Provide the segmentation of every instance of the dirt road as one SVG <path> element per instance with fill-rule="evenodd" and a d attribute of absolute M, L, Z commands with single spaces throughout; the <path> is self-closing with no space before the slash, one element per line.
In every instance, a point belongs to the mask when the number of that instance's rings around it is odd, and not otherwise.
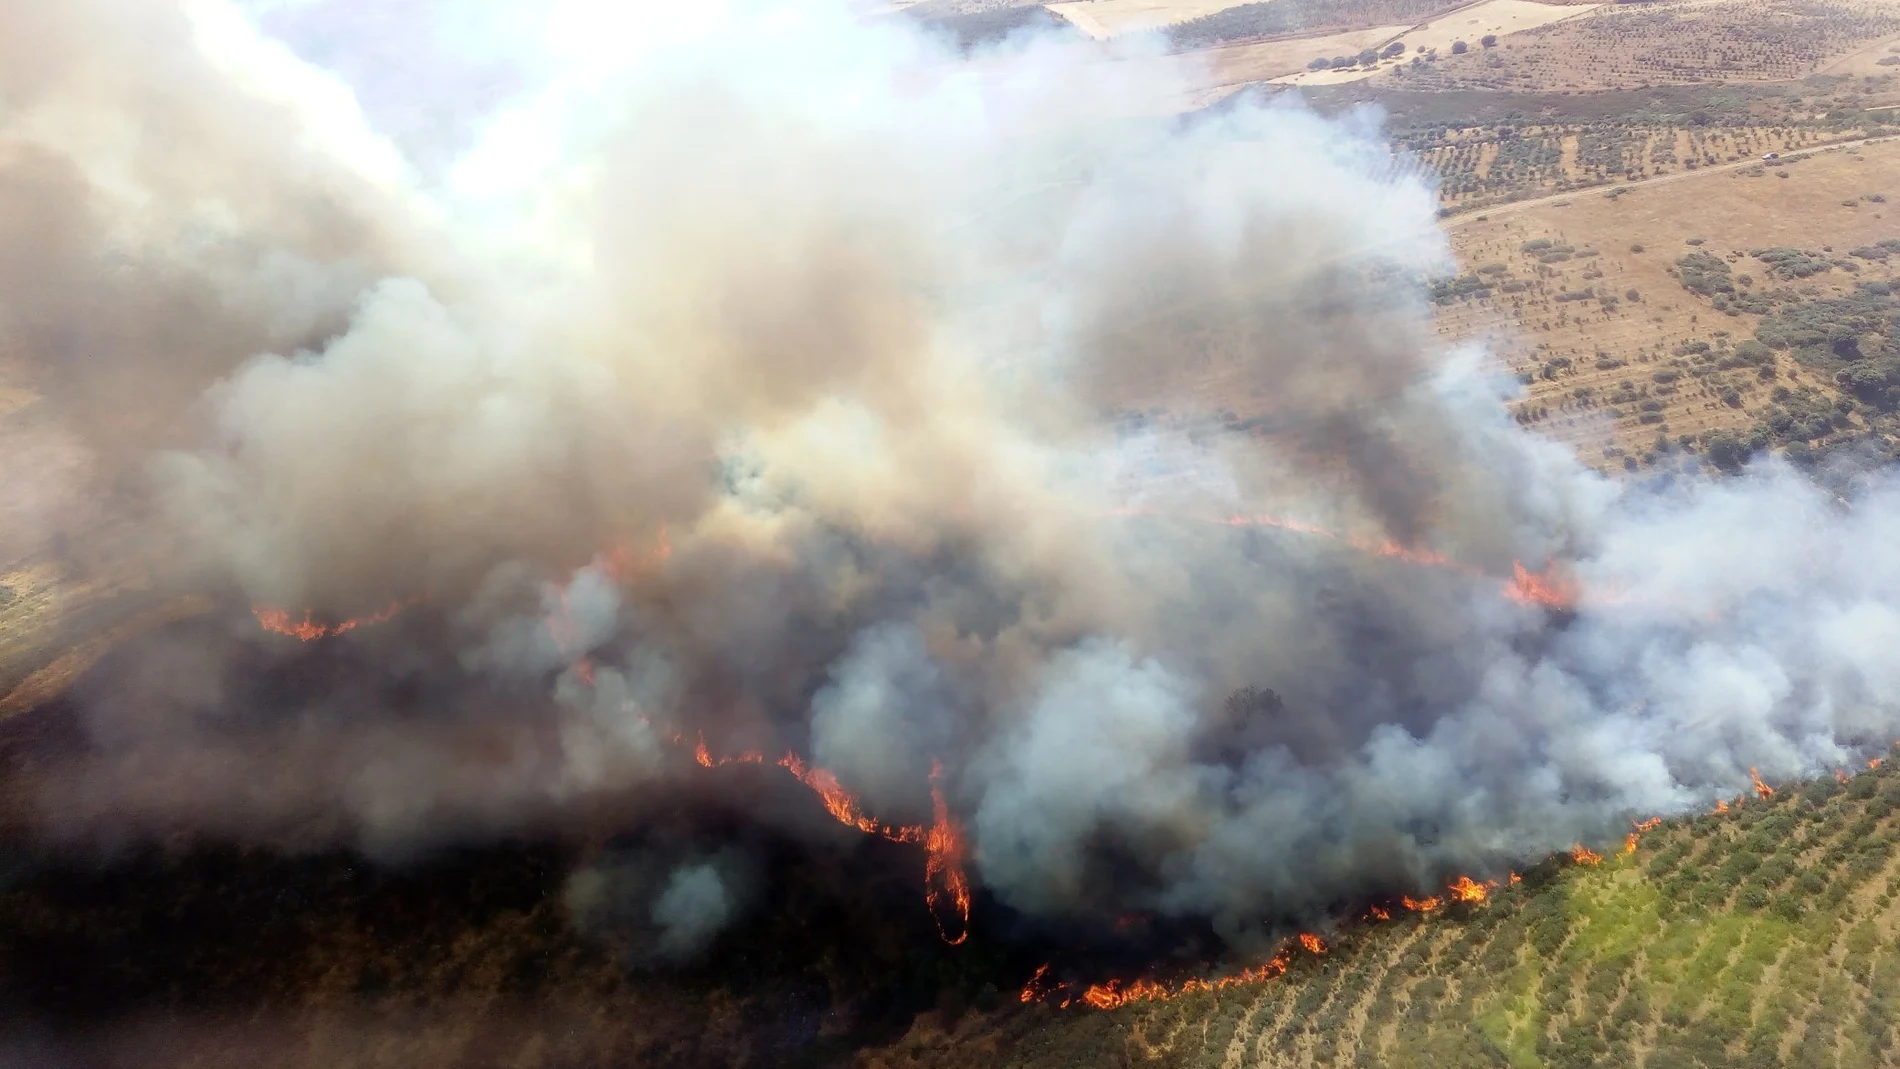
<path fill-rule="evenodd" d="M 1541 206 L 1546 206 L 1577 197 L 1619 188 L 1632 191 L 1651 186 L 1727 172 L 1766 163 L 1758 157 L 1703 167 L 1639 180 L 1586 187 L 1548 196 L 1517 201 L 1461 213 L 1444 221 L 1447 228 L 1453 228 L 1482 219 Z M 1894 139 L 1895 135 L 1880 135 L 1800 149 L 1783 155 L 1793 156 L 1843 150 Z"/>

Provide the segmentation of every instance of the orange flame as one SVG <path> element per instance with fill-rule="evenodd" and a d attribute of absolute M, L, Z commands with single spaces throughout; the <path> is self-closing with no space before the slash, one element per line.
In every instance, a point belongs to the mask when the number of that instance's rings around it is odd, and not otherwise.
<path fill-rule="evenodd" d="M 1477 882 L 1467 876 L 1461 875 L 1448 885 L 1451 901 L 1471 903 L 1482 903 L 1487 899 L 1488 895 L 1498 885 L 1493 881 Z"/>
<path fill-rule="evenodd" d="M 926 850 L 925 897 L 942 936 L 949 945 L 960 945 L 968 938 L 971 892 L 963 863 L 965 847 L 962 829 L 950 815 L 941 787 L 942 764 L 934 761 L 931 776 L 933 821 L 930 827 L 884 824 L 865 813 L 856 797 L 843 787 L 831 771 L 809 765 L 795 753 L 789 752 L 776 763 L 817 794 L 828 813 L 841 824 L 896 842 L 922 844 Z M 694 749 L 695 762 L 708 769 L 731 763 L 762 763 L 763 756 L 752 750 L 735 757 L 714 759 L 701 736 Z M 957 929 L 954 935 L 946 925 L 945 914 L 954 914 Z"/>
<path fill-rule="evenodd" d="M 1019 1003 L 1028 1004 L 1041 1000 L 1046 993 L 1039 990 L 1042 980 L 1049 970 L 1050 965 L 1046 963 L 1037 968 L 1035 972 L 1019 994 Z"/>
<path fill-rule="evenodd" d="M 1522 878 L 1519 874 L 1512 872 L 1509 877 L 1509 883 L 1512 885 L 1516 885 L 1522 882 Z"/>
<path fill-rule="evenodd" d="M 1391 917 L 1390 911 L 1380 906 L 1374 905 L 1369 908 L 1368 916 L 1372 919 L 1380 921 L 1389 921 Z"/>
<path fill-rule="evenodd" d="M 1575 582 L 1560 572 L 1554 563 L 1550 564 L 1541 572 L 1531 572 L 1520 562 L 1513 562 L 1513 579 L 1505 591 L 1515 600 L 1561 609 L 1573 608 L 1578 599 L 1580 592 Z"/>
<path fill-rule="evenodd" d="M 879 834 L 882 825 L 861 811 L 855 798 L 839 784 L 835 776 L 827 770 L 808 766 L 794 753 L 788 753 L 777 762 L 817 794 L 830 814 L 839 822 L 854 827 L 867 834 Z"/>
<path fill-rule="evenodd" d="M 1574 863 L 1581 865 L 1596 865 L 1602 863 L 1603 855 L 1586 847 L 1579 843 L 1573 846 L 1570 855 Z"/>
<path fill-rule="evenodd" d="M 1443 903 L 1440 897 L 1434 896 L 1419 900 L 1412 899 L 1408 896 L 1401 896 L 1401 902 L 1406 909 L 1410 911 L 1429 914 L 1440 909 Z"/>
<path fill-rule="evenodd" d="M 1081 1001 L 1095 1009 L 1114 1009 L 1136 1002 L 1165 1001 L 1200 992 L 1215 992 L 1272 980 L 1284 975 L 1290 963 L 1288 952 L 1283 950 L 1264 964 L 1247 968 L 1238 973 L 1211 979 L 1193 978 L 1170 985 L 1160 981 L 1143 979 L 1127 982 L 1117 979 L 1090 985 L 1080 996 Z M 1045 1000 L 1057 991 L 1064 990 L 1065 984 L 1050 990 L 1041 990 L 1037 983 L 1044 972 L 1040 970 L 1019 995 L 1019 1002 L 1030 1003 Z M 1066 1008 L 1074 999 L 1066 997 L 1059 1005 Z"/>
<path fill-rule="evenodd" d="M 398 601 L 378 612 L 367 616 L 347 619 L 333 625 L 316 624 L 312 612 L 306 611 L 301 621 L 294 619 L 288 612 L 253 606 L 253 612 L 260 626 L 266 631 L 291 637 L 307 642 L 341 635 L 360 628 L 384 623 L 406 608 L 406 603 Z"/>
<path fill-rule="evenodd" d="M 697 763 L 706 768 L 721 767 L 732 764 L 764 764 L 764 757 L 761 751 L 755 750 L 744 751 L 736 756 L 713 758 L 708 750 L 702 736 L 695 749 L 694 757 Z"/>
<path fill-rule="evenodd" d="M 969 930 L 970 892 L 963 866 L 964 843 L 961 830 L 949 815 L 941 784 L 942 762 L 934 761 L 930 776 L 933 811 L 933 823 L 924 841 L 926 852 L 926 900 L 938 925 L 940 936 L 952 947 L 967 940 Z M 946 904 L 957 915 L 959 930 L 954 937 L 944 928 L 943 919 Z"/>
<path fill-rule="evenodd" d="M 1756 768 L 1750 767 L 1749 772 L 1755 794 L 1761 799 L 1765 800 L 1774 796 L 1775 790 L 1762 781 Z"/>
<path fill-rule="evenodd" d="M 1731 807 L 1729 801 L 1725 799 L 1718 799 L 1715 807 L 1714 812 L 1718 814 L 1725 814 L 1729 812 Z"/>
<path fill-rule="evenodd" d="M 1328 948 L 1320 936 L 1310 933 L 1300 933 L 1297 940 L 1307 952 L 1316 955 L 1326 954 Z"/>
<path fill-rule="evenodd" d="M 1848 774 L 1843 770 L 1838 769 L 1834 771 L 1834 775 L 1839 783 L 1844 784 L 1848 782 L 1849 778 Z"/>
<path fill-rule="evenodd" d="M 1881 765 L 1882 759 L 1878 757 L 1868 759 L 1867 768 L 1871 770 L 1876 769 Z"/>

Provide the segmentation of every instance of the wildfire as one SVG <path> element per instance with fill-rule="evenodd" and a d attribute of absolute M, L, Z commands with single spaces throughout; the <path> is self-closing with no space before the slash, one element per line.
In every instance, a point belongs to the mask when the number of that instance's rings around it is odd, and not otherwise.
<path fill-rule="evenodd" d="M 1278 979 L 1287 972 L 1296 953 L 1300 951 L 1317 956 L 1329 952 L 1323 938 L 1313 933 L 1300 933 L 1265 962 L 1228 975 L 1212 978 L 1192 978 L 1172 983 L 1149 979 L 1126 981 L 1115 979 L 1087 986 L 1078 996 L 1069 983 L 1049 984 L 1046 980 L 1050 965 L 1040 966 L 1018 995 L 1019 1003 L 1029 1004 L 1047 1001 L 1059 995 L 1058 1008 L 1067 1008 L 1078 1001 L 1095 1009 L 1114 1009 L 1136 1002 L 1165 1001 L 1200 992 L 1216 992 Z"/>
<path fill-rule="evenodd" d="M 721 767 L 730 764 L 762 764 L 764 760 L 763 754 L 756 750 L 746 751 L 734 757 L 721 757 L 716 759 L 711 755 L 702 733 L 698 738 L 694 752 L 695 761 L 701 766 L 707 768 Z"/>
<path fill-rule="evenodd" d="M 1037 968 L 1035 972 L 1019 994 L 1019 1002 L 1029 1004 L 1040 1000 L 1044 996 L 1040 990 L 1043 979 L 1049 971 L 1050 965 L 1046 963 Z"/>
<path fill-rule="evenodd" d="M 950 946 L 960 945 L 968 938 L 971 892 L 964 866 L 965 845 L 962 829 L 951 816 L 941 787 L 942 762 L 934 762 L 930 776 L 933 817 L 931 826 L 885 824 L 866 814 L 857 798 L 840 784 L 835 775 L 826 769 L 809 765 L 792 751 L 775 762 L 817 795 L 829 814 L 841 824 L 895 842 L 921 844 L 926 851 L 925 898 L 941 936 Z M 692 756 L 699 766 L 710 769 L 730 764 L 762 764 L 765 758 L 757 751 L 747 751 L 735 757 L 714 757 L 701 734 L 696 740 Z M 944 918 L 954 914 L 956 930 L 953 934 Z M 685 739 L 675 736 L 675 741 L 683 745 Z"/>
<path fill-rule="evenodd" d="M 1718 799 L 1715 807 L 1714 812 L 1718 814 L 1725 814 L 1729 812 L 1731 808 L 1729 801 L 1725 799 Z"/>
<path fill-rule="evenodd" d="M 1755 793 L 1761 799 L 1765 800 L 1774 796 L 1775 790 L 1762 781 L 1756 768 L 1750 767 L 1749 773 Z"/>
<path fill-rule="evenodd" d="M 835 776 L 827 770 L 808 766 L 794 753 L 788 753 L 777 762 L 818 795 L 829 813 L 841 823 L 854 827 L 867 834 L 879 834 L 884 828 L 879 822 L 863 813 L 854 797 L 839 784 Z M 914 841 L 922 836 L 920 831 L 918 836 L 898 841 Z"/>
<path fill-rule="evenodd" d="M 924 841 L 926 852 L 926 900 L 938 925 L 940 936 L 951 946 L 959 945 L 967 939 L 969 929 L 970 891 L 963 866 L 964 844 L 961 829 L 950 817 L 941 785 L 942 762 L 933 762 L 930 778 L 933 809 L 933 823 Z M 959 931 L 954 937 L 944 928 L 943 917 L 946 905 L 958 917 Z"/>
<path fill-rule="evenodd" d="M 263 630 L 308 642 L 341 635 L 360 628 L 384 623 L 402 611 L 407 605 L 399 600 L 378 612 L 366 616 L 346 619 L 336 624 L 326 625 L 316 623 L 312 612 L 306 611 L 301 620 L 295 619 L 286 611 L 254 607 L 253 613 Z"/>
<path fill-rule="evenodd" d="M 1435 551 L 1420 547 L 1407 546 L 1389 539 L 1379 541 L 1341 534 L 1312 524 L 1262 514 L 1254 515 L 1232 514 L 1207 521 L 1231 527 L 1267 527 L 1316 536 L 1349 546 L 1362 552 L 1425 566 L 1449 569 L 1476 576 L 1484 574 L 1478 569 L 1450 559 Z M 1574 608 L 1582 593 L 1575 581 L 1562 573 L 1553 561 L 1540 572 L 1532 572 L 1520 562 L 1513 562 L 1513 577 L 1505 584 L 1504 593 L 1513 600 L 1560 609 Z M 1115 516 L 1161 515 L 1148 509 L 1129 507 L 1115 510 Z"/>
<path fill-rule="evenodd" d="M 1869 759 L 1866 767 L 1870 770 L 1876 769 L 1882 764 L 1882 759 L 1878 757 Z"/>
<path fill-rule="evenodd" d="M 1291 951 L 1284 949 L 1265 963 L 1244 969 L 1240 972 L 1212 979 L 1192 978 L 1173 984 L 1143 978 L 1129 982 L 1116 979 L 1090 985 L 1077 996 L 1069 984 L 1044 986 L 1048 965 L 1041 967 L 1019 994 L 1019 1002 L 1026 1004 L 1045 1001 L 1058 994 L 1062 996 L 1059 1007 L 1065 1009 L 1077 1001 L 1096 1009 L 1110 1010 L 1136 1002 L 1165 1001 L 1200 992 L 1215 992 L 1269 981 L 1285 975 L 1291 961 Z"/>
<path fill-rule="evenodd" d="M 1483 903 L 1491 892 L 1498 885 L 1493 881 L 1477 882 L 1466 876 L 1461 875 L 1448 885 L 1451 901 L 1470 903 Z"/>
<path fill-rule="evenodd" d="M 1574 581 L 1559 572 L 1556 564 L 1550 564 L 1541 572 L 1531 572 L 1520 562 L 1513 562 L 1513 578 L 1505 591 L 1515 600 L 1542 605 L 1550 608 L 1569 609 L 1577 603 L 1580 592 Z"/>
<path fill-rule="evenodd" d="M 1038 968 L 1018 994 L 1020 1004 L 1052 1002 L 1064 1010 L 1077 1003 L 1098 1009 L 1114 1009 L 1136 1002 L 1163 1001 L 1198 992 L 1216 991 L 1284 976 L 1298 951 L 1320 956 L 1331 950 L 1321 936 L 1302 932 L 1286 943 L 1268 962 L 1225 977 L 1169 982 L 1145 978 L 1133 980 L 1113 979 L 1077 990 L 1070 982 L 1050 982 L 1048 963 Z M 1450 902 L 1483 903 L 1501 886 L 1497 880 L 1480 881 L 1463 874 L 1449 881 L 1446 895 L 1417 899 L 1401 895 L 1399 902 L 1405 910 L 1425 915 L 1437 913 Z M 1598 865 L 1604 856 L 1577 843 L 1567 854 L 1577 865 Z M 1378 922 L 1391 921 L 1393 910 L 1375 903 L 1367 907 L 1363 920 Z M 1662 818 L 1656 817 L 1633 823 L 1630 841 L 1662 824 Z M 1522 882 L 1521 875 L 1513 871 L 1506 877 L 1511 886 Z"/>
<path fill-rule="evenodd" d="M 1836 769 L 1834 772 L 1834 776 L 1839 783 L 1844 784 L 1848 782 L 1850 776 L 1844 770 Z"/>

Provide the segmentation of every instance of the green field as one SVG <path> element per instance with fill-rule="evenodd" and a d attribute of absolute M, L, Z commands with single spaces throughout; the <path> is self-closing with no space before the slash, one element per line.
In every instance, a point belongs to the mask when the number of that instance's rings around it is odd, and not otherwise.
<path fill-rule="evenodd" d="M 1900 1013 L 1900 944 L 1896 944 L 1900 778 L 1881 768 L 1839 782 L 1830 777 L 1716 814 L 1666 823 L 1644 834 L 1631 854 L 1613 850 L 1597 865 L 1553 857 L 1483 903 L 1347 926 L 1324 955 L 1298 954 L 1282 980 L 1105 1011 L 1032 1005 L 991 1019 L 1002 1066 L 1139 1066 L 1541 1067 L 1644 1066 L 1660 1069 L 1791 1066 L 1843 1069 L 1896 1064 L 1894 1021 Z M 974 1065 L 967 1052 L 977 1029 L 968 1021 L 950 1031 L 958 1045 L 932 1048 L 917 1031 L 881 1065 Z"/>

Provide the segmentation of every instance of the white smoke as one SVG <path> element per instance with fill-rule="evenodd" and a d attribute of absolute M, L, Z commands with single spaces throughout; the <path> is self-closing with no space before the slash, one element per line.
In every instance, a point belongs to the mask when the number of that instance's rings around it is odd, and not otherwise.
<path fill-rule="evenodd" d="M 1442 351 L 1426 317 L 1418 279 L 1449 264 L 1429 185 L 1362 114 L 1336 119 L 1248 100 L 1187 123 L 1125 118 L 1167 75 L 1029 38 L 966 61 L 901 17 L 865 22 L 834 4 L 566 6 L 548 23 L 503 4 L 528 88 L 458 110 L 470 147 L 433 171 L 410 135 L 384 142 L 331 76 L 296 65 L 225 7 L 85 1 L 54 15 L 24 0 L 0 6 L 6 41 L 44 29 L 72 61 L 9 69 L 27 110 L 5 113 L 0 180 L 36 211 L 0 214 L 2 280 L 30 295 L 0 304 L 6 342 L 68 376 L 52 403 L 99 455 L 148 463 L 155 503 L 189 553 L 145 565 L 168 583 L 335 621 L 403 604 L 401 616 L 308 646 L 239 624 L 132 646 L 128 670 L 83 690 L 92 749 L 44 789 L 50 827 L 182 826 L 218 834 L 357 839 L 378 846 L 519 825 L 584 800 L 657 791 L 692 771 L 688 739 L 725 753 L 797 751 L 828 767 L 892 822 L 929 813 L 928 768 L 942 761 L 948 804 L 970 827 L 978 882 L 1004 904 L 1039 916 L 1139 908 L 1213 917 L 1228 930 L 1463 871 L 1493 871 L 1639 817 L 1702 806 L 1748 780 L 1816 773 L 1900 736 L 1888 650 L 1900 629 L 1895 487 L 1881 475 L 1846 505 L 1775 463 L 1719 484 L 1615 485 L 1507 419 L 1485 354 Z M 196 121 L 131 153 L 109 133 L 145 110 L 128 83 L 72 73 L 115 57 L 197 72 L 180 92 Z M 718 880 L 683 868 L 643 919 L 696 946 L 730 911 Z M 1587 594 L 1566 627 L 1502 593 L 1514 565 L 1566 560 Z M 1169 420 L 1230 406 L 1259 413 L 1263 435 Z M 1224 527 L 1234 515 L 1282 517 L 1341 536 Z M 1353 548 L 1389 542 L 1455 562 L 1434 568 Z M 341 665 L 318 687 L 296 668 L 313 655 Z"/>

